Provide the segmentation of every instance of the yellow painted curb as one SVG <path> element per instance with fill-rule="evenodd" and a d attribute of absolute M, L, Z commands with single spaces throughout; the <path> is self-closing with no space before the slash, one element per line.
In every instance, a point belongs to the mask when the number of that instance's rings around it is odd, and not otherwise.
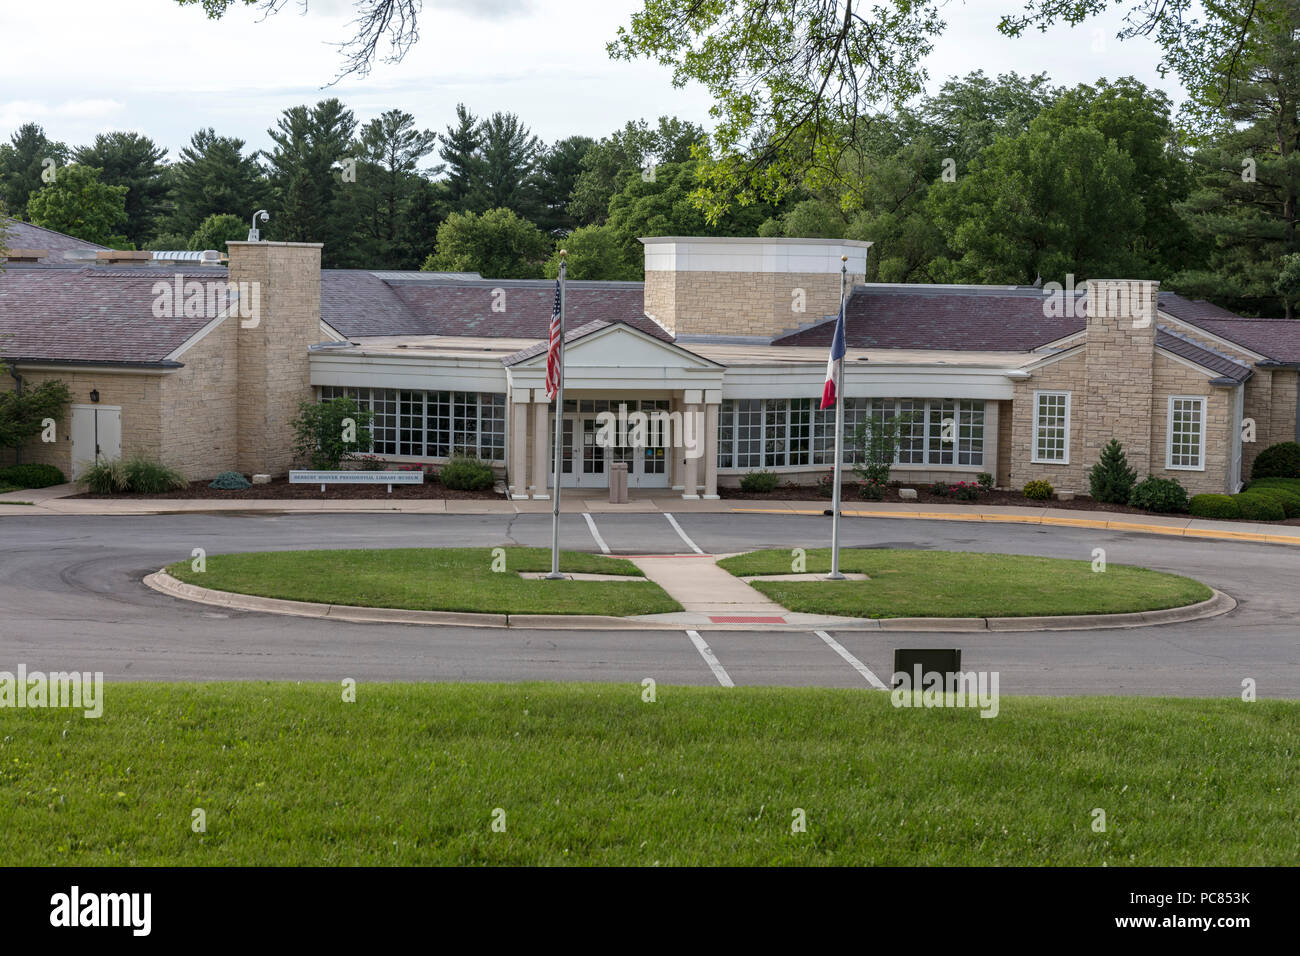
<path fill-rule="evenodd" d="M 1210 539 L 1242 541 L 1300 546 L 1300 537 L 1225 530 L 1181 528 L 1121 521 L 1049 516 L 1032 516 L 989 513 L 952 513 L 889 511 L 842 510 L 843 515 L 855 517 L 1013 523 L 1074 527 Z M 809 510 L 782 509 L 730 508 L 732 513 L 821 515 L 825 513 Z"/>

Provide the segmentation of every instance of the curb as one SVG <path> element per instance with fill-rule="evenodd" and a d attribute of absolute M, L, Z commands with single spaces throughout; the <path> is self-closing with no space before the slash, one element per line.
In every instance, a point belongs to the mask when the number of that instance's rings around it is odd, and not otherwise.
<path fill-rule="evenodd" d="M 496 614 L 357 607 L 277 599 L 202 588 L 181 581 L 161 570 L 143 578 L 145 586 L 174 598 L 233 609 L 362 623 L 387 623 L 551 630 L 681 630 L 703 626 L 710 630 L 754 630 L 753 625 L 694 625 L 656 620 L 653 616 L 636 618 L 589 615 Z M 1180 608 L 1113 614 L 1007 618 L 894 618 L 845 623 L 843 619 L 825 618 L 825 622 L 766 626 L 763 630 L 806 631 L 822 627 L 839 631 L 951 632 L 1092 630 L 1139 627 L 1188 622 L 1230 613 L 1238 603 L 1226 593 L 1214 590 L 1211 599 Z"/>

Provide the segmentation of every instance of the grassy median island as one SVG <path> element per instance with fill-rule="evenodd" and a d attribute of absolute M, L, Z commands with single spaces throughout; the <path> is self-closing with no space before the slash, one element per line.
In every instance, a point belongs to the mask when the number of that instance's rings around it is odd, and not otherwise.
<path fill-rule="evenodd" d="M 1184 606 L 1211 598 L 1211 589 L 1193 579 L 1141 568 L 1109 564 L 1104 572 L 1093 572 L 1091 561 L 994 554 L 910 550 L 841 549 L 840 571 L 866 573 L 870 581 L 751 582 L 753 587 L 790 611 L 867 618 L 912 617 L 1012 617 L 1136 612 Z M 793 568 L 790 550 L 763 550 L 720 560 L 718 565 L 736 576 L 790 574 Z M 830 549 L 815 549 L 806 551 L 806 572 L 827 572 L 830 567 Z"/>
<path fill-rule="evenodd" d="M 1290 865 L 1300 854 L 1300 764 L 1293 758 L 1300 703 L 1292 701 L 1003 697 L 998 717 L 986 720 L 974 710 L 895 709 L 886 694 L 864 690 L 658 687 L 656 703 L 643 703 L 641 684 L 358 684 L 355 703 L 344 703 L 338 683 L 108 684 L 99 720 L 69 711 L 0 708 L 0 863 L 11 865 L 690 864 L 857 864 Z M 807 832 L 790 832 L 794 808 L 806 810 Z M 1106 833 L 1092 831 L 1094 808 L 1106 811 Z M 505 810 L 506 832 L 490 829 L 495 808 Z M 191 830 L 196 808 L 206 815 L 206 833 Z"/>
<path fill-rule="evenodd" d="M 195 572 L 190 561 L 177 562 L 166 569 L 173 577 L 201 587 L 274 598 L 354 606 L 508 614 L 593 614 L 624 616 L 682 611 L 682 607 L 657 585 L 648 581 L 543 581 L 521 579 L 516 571 L 550 571 L 550 551 L 538 548 L 505 548 L 505 571 L 494 572 L 492 548 L 455 549 L 325 550 L 208 555 L 204 572 Z M 638 576 L 640 571 L 628 561 L 575 552 L 561 552 L 561 571 Z"/>

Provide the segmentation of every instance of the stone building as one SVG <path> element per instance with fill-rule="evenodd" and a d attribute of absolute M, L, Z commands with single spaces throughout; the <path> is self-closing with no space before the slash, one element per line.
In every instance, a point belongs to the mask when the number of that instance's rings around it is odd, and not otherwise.
<path fill-rule="evenodd" d="M 843 276 L 847 279 L 845 405 L 848 429 L 893 418 L 902 424 L 894 477 L 904 481 L 970 480 L 987 471 L 1004 488 L 1045 477 L 1060 491 L 1087 492 L 1087 472 L 1110 437 L 1119 438 L 1138 472 L 1176 478 L 1192 493 L 1237 490 L 1259 448 L 1296 437 L 1300 323 L 1239 317 L 1140 280 L 1095 280 L 1080 289 L 863 283 L 870 243 L 839 240 L 657 237 L 645 239 L 645 282 L 568 282 L 562 485 L 600 488 L 613 461 L 628 463 L 631 487 L 673 489 L 688 497 L 708 497 L 757 469 L 809 484 L 827 473 L 833 452 L 833 413 L 817 410 Z M 373 453 L 390 462 L 439 462 L 460 451 L 493 461 L 514 497 L 549 498 L 555 410 L 544 394 L 545 340 L 555 295 L 554 281 L 485 279 L 474 274 L 321 269 L 319 244 L 230 243 L 228 265 L 161 263 L 145 254 L 79 250 L 72 259 L 27 248 L 0 271 L 0 351 L 24 385 L 59 377 L 74 393 L 72 413 L 55 441 L 23 448 L 24 461 L 48 461 L 75 475 L 94 459 L 146 454 L 199 479 L 225 470 L 281 474 L 292 466 L 292 420 L 301 402 L 349 394 L 375 413 Z M 642 413 L 665 428 L 600 431 L 618 413 Z"/>

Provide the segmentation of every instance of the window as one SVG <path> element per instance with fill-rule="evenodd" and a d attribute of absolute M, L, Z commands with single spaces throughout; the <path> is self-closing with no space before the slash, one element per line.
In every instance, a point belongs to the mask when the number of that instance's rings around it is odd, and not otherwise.
<path fill-rule="evenodd" d="M 1034 392 L 1034 432 L 1032 462 L 1069 464 L 1070 392 Z M 982 409 L 979 429 L 982 433 Z"/>
<path fill-rule="evenodd" d="M 373 412 L 371 454 L 422 458 L 446 458 L 461 452 L 492 461 L 505 460 L 506 405 L 504 393 L 433 392 L 329 386 L 322 386 L 319 393 L 322 401 L 345 396 L 353 398 L 360 407 Z"/>
<path fill-rule="evenodd" d="M 1167 455 L 1166 468 L 1178 470 L 1204 470 L 1204 455 L 1205 433 L 1204 424 L 1205 398 L 1172 395 L 1169 399 Z"/>
<path fill-rule="evenodd" d="M 834 464 L 835 409 L 820 410 L 816 399 L 795 399 L 753 399 L 724 401 L 720 410 L 718 467 L 742 469 Z M 851 466 L 856 460 L 855 436 L 862 424 L 879 427 L 897 420 L 899 427 L 899 444 L 894 461 L 899 464 L 982 466 L 985 423 L 985 402 L 977 400 L 847 398 L 844 402 L 844 463 Z"/>

